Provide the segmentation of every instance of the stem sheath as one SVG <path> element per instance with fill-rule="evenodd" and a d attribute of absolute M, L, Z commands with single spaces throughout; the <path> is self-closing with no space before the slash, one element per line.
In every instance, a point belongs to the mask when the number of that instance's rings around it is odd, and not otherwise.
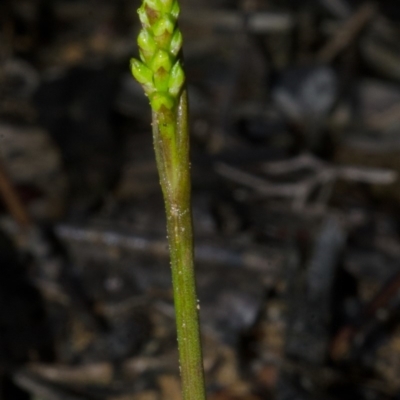
<path fill-rule="evenodd" d="M 164 108 L 158 111 L 153 111 L 153 137 L 157 163 L 166 209 L 168 238 L 170 249 L 173 287 L 182 385 L 183 400 L 205 400 L 205 387 L 200 336 L 198 311 L 199 307 L 196 291 L 194 268 L 193 236 L 191 206 L 191 196 L 188 123 L 187 96 L 186 90 L 182 90 L 177 105 L 171 111 Z"/>

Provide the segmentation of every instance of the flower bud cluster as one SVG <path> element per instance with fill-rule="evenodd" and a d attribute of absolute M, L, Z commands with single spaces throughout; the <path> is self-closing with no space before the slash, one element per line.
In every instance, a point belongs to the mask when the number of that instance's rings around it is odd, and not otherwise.
<path fill-rule="evenodd" d="M 154 111 L 160 111 L 163 107 L 170 110 L 176 106 L 178 96 L 182 88 L 185 78 L 181 63 L 178 56 L 182 46 L 182 35 L 177 25 L 177 19 L 180 10 L 178 0 L 144 0 L 141 6 L 138 10 L 139 17 L 143 28 L 140 32 L 138 38 L 138 43 L 140 54 L 140 60 L 136 59 L 131 59 L 131 71 L 136 80 L 143 86 L 145 93 L 149 98 L 151 106 Z"/>

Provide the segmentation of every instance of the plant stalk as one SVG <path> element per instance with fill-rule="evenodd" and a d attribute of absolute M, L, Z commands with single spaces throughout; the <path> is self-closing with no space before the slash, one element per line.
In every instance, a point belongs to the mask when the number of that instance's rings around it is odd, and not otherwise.
<path fill-rule="evenodd" d="M 188 119 L 188 106 L 186 90 L 182 90 L 176 106 L 171 111 L 163 107 L 158 111 L 153 111 L 152 115 L 153 137 L 157 163 L 166 210 L 168 239 L 170 250 L 173 287 L 176 319 L 183 400 L 205 400 L 205 386 L 202 357 L 198 311 L 200 307 L 197 299 L 194 268 L 193 231 L 192 226 L 190 169 Z"/>
<path fill-rule="evenodd" d="M 143 0 L 138 12 L 142 27 L 138 37 L 139 55 L 141 59 L 131 58 L 131 70 L 134 77 L 142 86 L 152 108 L 153 138 L 157 164 L 166 208 L 167 228 L 170 251 L 180 365 L 182 384 L 183 400 L 205 400 L 205 389 L 199 326 L 198 307 L 194 270 L 193 232 L 192 227 L 188 121 L 187 93 L 185 87 L 185 75 L 182 62 L 182 48 L 183 38 L 177 22 L 180 11 L 179 0 Z"/>

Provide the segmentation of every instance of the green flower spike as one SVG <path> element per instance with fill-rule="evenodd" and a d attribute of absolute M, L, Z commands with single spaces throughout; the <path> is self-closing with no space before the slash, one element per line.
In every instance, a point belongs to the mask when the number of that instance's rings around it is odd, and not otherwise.
<path fill-rule="evenodd" d="M 139 18 L 142 24 L 142 29 L 138 37 L 138 43 L 141 61 L 134 59 L 131 60 L 131 71 L 136 80 L 143 86 L 144 90 L 147 95 L 152 94 L 150 98 L 150 103 L 153 111 L 160 110 L 160 103 L 169 110 L 177 106 L 178 98 L 182 90 L 185 79 L 180 59 L 178 58 L 182 45 L 182 35 L 177 25 L 177 18 L 179 14 L 179 5 L 177 0 L 144 0 L 141 6 L 138 10 Z M 164 99 L 161 102 L 153 99 Z"/>

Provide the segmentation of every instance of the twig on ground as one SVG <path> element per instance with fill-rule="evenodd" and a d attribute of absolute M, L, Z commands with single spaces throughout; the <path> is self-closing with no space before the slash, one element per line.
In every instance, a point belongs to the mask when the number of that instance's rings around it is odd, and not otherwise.
<path fill-rule="evenodd" d="M 35 377 L 30 374 L 23 371 L 17 371 L 13 376 L 13 380 L 16 385 L 27 391 L 35 396 L 44 400 L 85 400 L 86 397 L 82 396 L 68 394 L 51 384 L 47 382 Z"/>
<path fill-rule="evenodd" d="M 389 184 L 394 183 L 397 179 L 397 174 L 394 170 L 372 168 L 345 166 L 333 166 L 309 155 L 305 154 L 295 158 L 283 161 L 264 164 L 261 169 L 265 172 L 276 176 L 295 172 L 299 172 L 304 169 L 309 169 L 312 175 L 292 183 L 280 183 L 270 182 L 265 179 L 221 163 L 215 166 L 216 172 L 227 179 L 254 189 L 259 193 L 267 197 L 280 197 L 292 199 L 292 205 L 295 210 L 300 210 L 304 208 L 307 201 L 311 194 L 316 188 L 320 187 L 320 196 L 318 196 L 315 206 L 320 207 L 322 211 L 329 200 L 333 185 L 336 180 L 340 179 L 371 184 Z"/>
<path fill-rule="evenodd" d="M 346 21 L 343 25 L 320 51 L 317 55 L 318 62 L 327 63 L 331 62 L 340 52 L 351 44 L 368 22 L 370 22 L 376 11 L 376 7 L 370 3 L 366 3 Z"/>
<path fill-rule="evenodd" d="M 0 196 L 3 200 L 7 208 L 11 215 L 15 220 L 18 224 L 20 228 L 26 229 L 32 225 L 32 222 L 28 212 L 19 195 L 15 188 L 12 184 L 5 170 L 4 165 L 0 163 Z"/>
<path fill-rule="evenodd" d="M 133 234 L 125 234 L 114 231 L 103 230 L 94 228 L 59 225 L 56 229 L 56 234 L 62 241 L 70 243 L 77 243 L 97 245 L 103 248 L 110 248 L 115 247 L 122 250 L 133 252 L 149 254 L 158 257 L 168 257 L 169 254 L 166 240 L 141 236 Z M 272 251 L 261 251 L 256 248 L 247 248 L 243 250 L 231 246 L 227 246 L 222 243 L 220 245 L 216 244 L 198 243 L 195 248 L 196 261 L 203 263 L 239 268 L 247 268 L 275 274 L 281 267 L 270 261 L 275 258 Z"/>

